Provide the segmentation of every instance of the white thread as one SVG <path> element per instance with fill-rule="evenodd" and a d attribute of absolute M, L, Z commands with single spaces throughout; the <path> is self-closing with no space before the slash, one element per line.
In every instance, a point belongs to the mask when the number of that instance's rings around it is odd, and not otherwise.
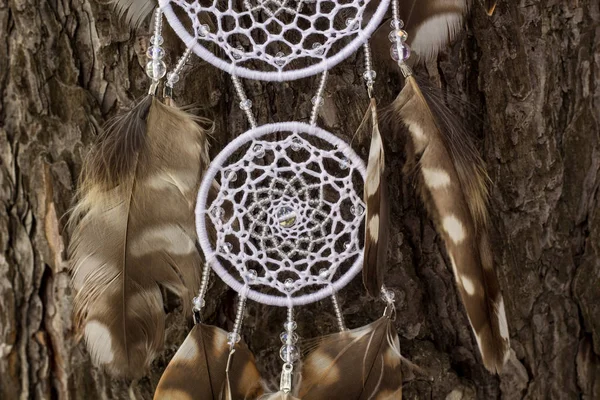
<path fill-rule="evenodd" d="M 205 174 L 199 191 L 196 212 L 196 223 L 200 245 L 210 265 L 226 284 L 238 292 L 248 286 L 248 298 L 265 304 L 289 307 L 311 303 L 325 298 L 345 286 L 361 270 L 364 244 L 358 233 L 360 227 L 364 225 L 364 205 L 361 194 L 363 188 L 354 188 L 355 183 L 364 184 L 365 164 L 344 141 L 319 128 L 298 121 L 265 125 L 251 130 L 234 139 L 213 161 Z M 219 192 L 211 204 L 207 204 L 208 194 L 215 178 L 221 182 Z M 211 225 L 218 232 L 215 246 L 209 242 L 208 229 Z M 226 217 L 226 208 L 232 215 Z M 336 163 L 335 173 L 330 172 Z"/>
<path fill-rule="evenodd" d="M 343 2 L 325 0 L 303 1 L 293 2 L 298 5 L 294 8 L 289 0 L 245 0 L 240 8 L 240 2 L 216 0 L 159 0 L 159 4 L 171 26 L 184 43 L 203 59 L 230 74 L 246 78 L 271 81 L 282 81 L 293 80 L 317 74 L 331 68 L 349 56 L 365 43 L 380 24 L 391 0 L 381 0 L 373 14 L 369 18 L 365 11 L 373 0 L 354 0 Z M 184 11 L 189 19 L 185 25 L 191 25 L 192 35 L 176 15 L 174 7 Z M 213 29 L 206 24 L 207 19 L 216 22 Z"/>

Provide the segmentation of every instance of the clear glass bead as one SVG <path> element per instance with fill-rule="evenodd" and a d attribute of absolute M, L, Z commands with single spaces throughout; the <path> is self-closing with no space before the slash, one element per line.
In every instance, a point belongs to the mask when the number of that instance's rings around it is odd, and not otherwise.
<path fill-rule="evenodd" d="M 297 323 L 294 321 L 286 321 L 283 325 L 284 329 L 289 332 L 294 331 L 297 329 Z"/>
<path fill-rule="evenodd" d="M 180 78 L 178 73 L 173 72 L 169 72 L 167 75 L 167 79 L 169 83 L 174 84 L 178 82 Z"/>
<path fill-rule="evenodd" d="M 160 35 L 156 35 L 158 36 L 152 36 L 150 40 L 150 41 L 153 45 L 158 46 L 162 45 L 164 41 L 163 37 Z"/>
<path fill-rule="evenodd" d="M 299 352 L 297 347 L 293 345 L 283 345 L 280 350 L 280 355 L 281 359 L 285 362 L 294 362 L 298 360 L 299 358 Z"/>
<path fill-rule="evenodd" d="M 255 144 L 257 145 L 254 145 L 253 149 L 252 149 L 255 154 L 256 157 L 261 158 L 265 156 L 265 150 L 263 146 L 259 144 Z"/>
<path fill-rule="evenodd" d="M 350 30 L 354 30 L 358 28 L 358 23 L 356 19 L 352 18 L 348 18 L 345 22 L 346 26 L 350 28 Z"/>
<path fill-rule="evenodd" d="M 345 250 L 350 250 L 351 248 L 352 247 L 350 242 L 345 242 L 343 245 Z"/>
<path fill-rule="evenodd" d="M 407 41 L 408 37 L 408 33 L 404 30 L 400 29 L 398 30 L 394 30 L 389 33 L 388 38 L 392 43 L 399 41 L 403 43 Z"/>
<path fill-rule="evenodd" d="M 320 43 L 316 42 L 312 44 L 312 48 L 318 56 L 319 55 L 323 55 L 325 52 L 325 47 Z"/>
<path fill-rule="evenodd" d="M 220 207 L 215 207 L 210 210 L 210 214 L 215 218 L 221 218 L 224 214 L 224 209 Z"/>
<path fill-rule="evenodd" d="M 237 174 L 236 172 L 232 170 L 228 170 L 225 175 L 227 180 L 230 182 L 235 182 L 237 179 Z"/>
<path fill-rule="evenodd" d="M 241 110 L 246 111 L 251 109 L 253 104 L 251 100 L 249 99 L 245 99 L 239 103 L 239 106 Z"/>
<path fill-rule="evenodd" d="M 232 52 L 232 57 L 236 60 L 238 60 L 242 58 L 243 56 L 244 50 L 241 46 L 237 46 Z"/>
<path fill-rule="evenodd" d="M 283 52 L 279 52 L 275 54 L 274 61 L 277 66 L 283 66 L 285 63 L 285 55 Z"/>
<path fill-rule="evenodd" d="M 365 210 L 363 206 L 359 204 L 360 205 L 354 206 L 352 206 L 350 210 L 355 216 L 360 216 L 364 213 L 364 209 Z"/>
<path fill-rule="evenodd" d="M 199 310 L 204 307 L 205 303 L 203 299 L 199 297 L 194 297 L 192 301 L 193 305 L 196 310 Z"/>
<path fill-rule="evenodd" d="M 167 68 L 164 62 L 160 60 L 152 60 L 147 63 L 146 68 L 146 72 L 148 76 L 153 80 L 157 80 L 161 79 L 165 76 Z"/>
<path fill-rule="evenodd" d="M 221 251 L 226 254 L 228 254 L 232 251 L 233 247 L 232 243 L 226 242 L 221 246 Z"/>
<path fill-rule="evenodd" d="M 198 26 L 198 35 L 201 37 L 203 37 L 207 36 L 210 31 L 210 27 L 206 24 L 205 24 Z"/>
<path fill-rule="evenodd" d="M 392 19 L 390 23 L 390 25 L 391 27 L 396 29 L 397 30 L 401 29 L 404 27 L 404 23 L 403 20 L 400 19 L 396 20 Z"/>
<path fill-rule="evenodd" d="M 322 279 L 326 279 L 329 275 L 329 270 L 325 268 L 323 268 L 319 270 L 319 277 Z"/>
<path fill-rule="evenodd" d="M 395 293 L 391 290 L 387 289 L 383 289 L 381 295 L 382 300 L 386 301 L 386 302 L 390 303 L 394 302 L 395 298 Z"/>
<path fill-rule="evenodd" d="M 375 80 L 377 75 L 375 70 L 366 70 L 363 74 L 363 79 L 366 81 L 373 81 Z"/>
<path fill-rule="evenodd" d="M 290 227 L 294 225 L 296 221 L 296 214 L 293 208 L 289 207 L 291 206 L 284 205 L 277 210 L 276 216 L 279 223 L 282 227 L 286 228 Z"/>
<path fill-rule="evenodd" d="M 298 138 L 297 137 L 292 140 L 292 142 L 291 147 L 293 151 L 299 151 L 302 147 L 302 141 Z"/>
<path fill-rule="evenodd" d="M 231 346 L 232 346 L 240 342 L 241 338 L 239 334 L 235 332 L 229 332 L 227 336 L 227 343 Z"/>
<path fill-rule="evenodd" d="M 344 170 L 348 169 L 350 164 L 349 160 L 345 157 L 340 161 L 340 167 L 343 171 Z"/>
<path fill-rule="evenodd" d="M 311 103 L 314 105 L 318 105 L 319 107 L 323 105 L 324 104 L 324 100 L 323 97 L 319 96 L 315 96 L 311 99 Z"/>
<path fill-rule="evenodd" d="M 165 55 L 165 51 L 160 47 L 156 46 L 153 46 L 149 47 L 146 54 L 148 58 L 153 59 L 163 59 Z"/>
<path fill-rule="evenodd" d="M 248 281 L 251 282 L 255 281 L 257 279 L 258 275 L 256 270 L 252 269 L 251 269 L 247 271 L 246 276 Z"/>
<path fill-rule="evenodd" d="M 291 335 L 287 332 L 283 332 L 280 334 L 280 338 L 282 342 L 282 343 L 287 344 L 288 338 L 291 338 L 291 343 L 293 344 L 297 343 L 299 339 L 298 335 L 294 332 L 291 333 Z"/>
<path fill-rule="evenodd" d="M 390 49 L 390 53 L 391 57 L 394 61 L 401 62 L 405 61 L 410 57 L 411 51 L 409 47 L 405 45 L 403 46 L 399 46 L 395 44 L 393 45 L 392 45 Z"/>
<path fill-rule="evenodd" d="M 284 281 L 284 287 L 286 291 L 291 291 L 294 287 L 294 280 L 290 278 L 289 278 Z"/>

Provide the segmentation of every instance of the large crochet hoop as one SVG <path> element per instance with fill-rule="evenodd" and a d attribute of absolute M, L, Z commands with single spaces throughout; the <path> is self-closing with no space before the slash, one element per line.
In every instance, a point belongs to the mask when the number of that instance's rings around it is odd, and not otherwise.
<path fill-rule="evenodd" d="M 308 1 L 272 0 L 159 0 L 160 5 L 170 25 L 188 48 L 200 57 L 216 67 L 236 76 L 267 81 L 289 81 L 317 74 L 333 67 L 348 57 L 367 41 L 383 19 L 391 0 L 381 0 L 372 14 L 368 6 L 376 0 L 312 0 Z M 187 15 L 187 20 L 180 20 L 180 15 Z M 184 11 L 177 15 L 175 8 Z"/>
<path fill-rule="evenodd" d="M 251 299 L 264 304 L 289 307 L 315 302 L 335 293 L 347 284 L 362 269 L 363 255 L 364 204 L 362 198 L 365 170 L 365 164 L 345 142 L 320 128 L 299 122 L 287 122 L 264 125 L 244 133 L 231 142 L 213 161 L 205 174 L 198 195 L 196 211 L 196 224 L 199 242 L 208 264 L 227 285 Z M 216 231 L 216 242 L 211 243 L 209 232 Z M 220 186 L 215 196 L 215 179 Z"/>

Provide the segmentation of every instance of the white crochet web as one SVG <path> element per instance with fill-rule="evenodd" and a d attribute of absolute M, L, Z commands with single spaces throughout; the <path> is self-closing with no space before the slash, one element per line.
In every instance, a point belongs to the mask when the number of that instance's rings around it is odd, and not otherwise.
<path fill-rule="evenodd" d="M 292 80 L 313 75 L 328 69 L 342 61 L 364 44 L 382 21 L 390 0 L 328 0 L 158 0 L 169 23 L 181 39 L 200 57 L 217 67 L 231 74 L 251 79 L 274 81 Z"/>
<path fill-rule="evenodd" d="M 208 263 L 227 284 L 238 292 L 247 292 L 248 298 L 268 305 L 289 306 L 306 304 L 323 299 L 341 289 L 361 270 L 364 244 L 364 205 L 362 198 L 365 170 L 364 163 L 345 142 L 320 128 L 297 122 L 267 124 L 251 130 L 236 138 L 214 159 L 206 173 L 199 191 L 196 212 L 196 221 L 199 241 Z M 214 193 L 215 181 L 221 184 L 217 194 Z M 216 230 L 216 240 L 208 233 Z"/>

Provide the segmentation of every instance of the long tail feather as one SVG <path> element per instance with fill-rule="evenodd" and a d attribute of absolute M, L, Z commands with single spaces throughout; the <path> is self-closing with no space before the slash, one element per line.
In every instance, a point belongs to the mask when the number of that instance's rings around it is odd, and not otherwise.
<path fill-rule="evenodd" d="M 261 395 L 263 391 L 260 381 L 260 376 L 255 364 L 255 358 L 242 340 L 235 345 L 235 352 L 229 364 L 229 380 L 227 380 L 226 371 L 230 352 L 226 331 L 213 326 L 196 324 L 165 370 L 155 392 L 154 400 L 187 400 L 191 399 L 206 400 L 220 399 L 229 400 L 255 399 Z M 222 397 L 223 393 L 227 393 L 228 397 Z M 223 388 L 228 385 L 228 391 Z"/>
<path fill-rule="evenodd" d="M 257 400 L 300 400 L 300 399 L 288 393 L 281 392 L 277 392 L 275 393 L 266 394 L 262 396 Z"/>
<path fill-rule="evenodd" d="M 206 162 L 205 150 L 206 134 L 190 116 L 149 96 L 131 112 L 110 124 L 96 148 L 85 162 L 80 189 L 80 199 L 71 216 L 71 222 L 76 225 L 69 250 L 74 289 L 77 293 L 74 303 L 74 314 L 78 328 L 83 330 L 88 349 L 94 362 L 117 376 L 140 377 L 162 347 L 164 332 L 164 312 L 160 286 L 180 295 L 187 313 L 193 296 L 199 286 L 200 256 L 196 246 L 196 236 L 192 216 L 198 184 Z"/>
<path fill-rule="evenodd" d="M 503 300 L 494 267 L 487 232 L 487 195 L 486 180 L 480 160 L 466 137 L 454 129 L 442 130 L 414 77 L 409 76 L 404 88 L 391 107 L 397 126 L 405 125 L 408 129 L 406 173 L 414 170 L 418 180 L 420 194 L 444 241 L 451 262 L 457 285 L 486 367 L 493 372 L 500 372 L 509 354 L 509 336 Z M 447 111 L 436 114 L 444 120 Z M 436 107 L 441 108 L 440 102 L 432 102 Z"/>
<path fill-rule="evenodd" d="M 366 212 L 365 247 L 364 252 L 363 283 L 369 294 L 375 297 L 379 296 L 387 261 L 387 248 L 389 232 L 387 183 L 385 177 L 385 159 L 383 143 L 379 129 L 377 111 L 374 98 L 370 107 L 372 115 L 373 126 L 364 192 L 364 196 L 367 207 Z"/>
<path fill-rule="evenodd" d="M 371 324 L 354 330 L 341 332 L 319 339 L 319 345 L 304 360 L 302 371 L 302 383 L 299 391 L 300 397 L 304 400 L 318 400 L 323 399 L 334 400 L 401 399 L 402 395 L 402 384 L 401 361 L 398 337 L 392 322 L 388 317 L 383 317 Z"/>

